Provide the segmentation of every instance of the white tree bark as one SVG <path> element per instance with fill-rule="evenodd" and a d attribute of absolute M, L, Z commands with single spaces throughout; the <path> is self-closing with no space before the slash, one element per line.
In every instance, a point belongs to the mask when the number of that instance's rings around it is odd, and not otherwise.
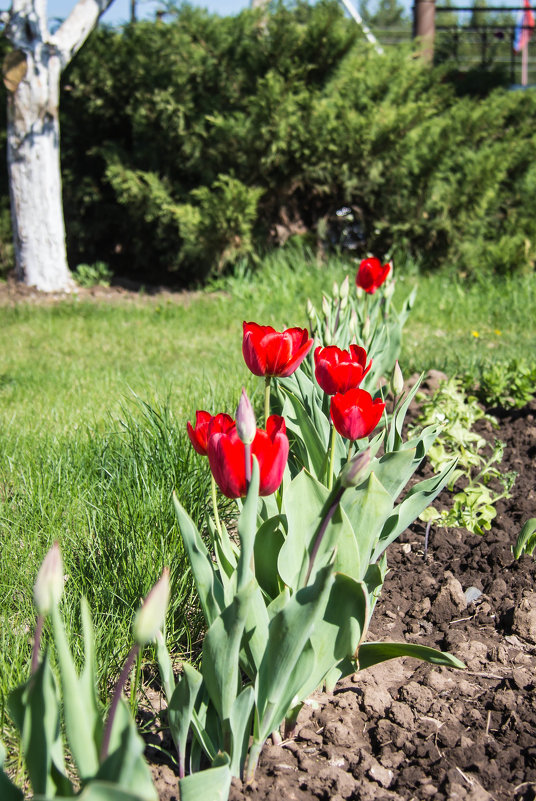
<path fill-rule="evenodd" d="M 14 0 L 6 23 L 5 33 L 17 49 L 16 54 L 10 54 L 4 66 L 4 81 L 8 90 L 8 112 L 7 133 L 9 181 L 17 279 L 46 292 L 71 290 L 73 283 L 66 259 L 60 164 L 59 105 L 59 88 L 61 72 L 82 45 L 112 0 L 80 0 L 55 35 L 49 33 L 46 16 L 46 0 Z"/>

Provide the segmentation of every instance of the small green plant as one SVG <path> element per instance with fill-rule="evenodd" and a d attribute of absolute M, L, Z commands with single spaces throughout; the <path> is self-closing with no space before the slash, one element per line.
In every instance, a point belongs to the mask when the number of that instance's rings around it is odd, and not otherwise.
<path fill-rule="evenodd" d="M 74 278 L 78 285 L 84 288 L 90 288 L 96 286 L 109 286 L 113 275 L 112 271 L 104 261 L 97 261 L 93 264 L 79 264 L 74 272 Z"/>
<path fill-rule="evenodd" d="M 519 534 L 515 545 L 513 549 L 514 558 L 519 559 L 524 554 L 532 555 L 536 547 L 536 518 L 531 518 L 525 522 Z"/>
<path fill-rule="evenodd" d="M 479 379 L 473 389 L 477 397 L 485 406 L 490 407 L 500 406 L 506 409 L 515 408 L 521 408 L 531 401 L 536 393 L 536 363 L 528 363 L 522 359 L 513 359 L 507 363 L 501 363 L 483 367 Z"/>
<path fill-rule="evenodd" d="M 505 473 L 497 466 L 503 460 L 504 444 L 496 439 L 491 455 L 487 457 L 482 453 L 489 443 L 472 428 L 478 420 L 487 419 L 492 425 L 497 426 L 496 419 L 482 410 L 475 396 L 466 394 L 462 387 L 462 379 L 452 378 L 443 382 L 431 398 L 425 400 L 417 421 L 418 425 L 440 424 L 440 435 L 427 454 L 435 471 L 457 456 L 457 464 L 447 488 L 452 491 L 458 483 L 462 488 L 453 497 L 452 508 L 440 512 L 431 506 L 419 516 L 423 522 L 431 521 L 443 527 L 462 527 L 475 534 L 482 534 L 491 528 L 491 522 L 496 516 L 495 504 L 502 498 L 509 496 L 517 474 L 511 472 Z M 489 486 L 493 479 L 502 489 L 498 491 Z"/>

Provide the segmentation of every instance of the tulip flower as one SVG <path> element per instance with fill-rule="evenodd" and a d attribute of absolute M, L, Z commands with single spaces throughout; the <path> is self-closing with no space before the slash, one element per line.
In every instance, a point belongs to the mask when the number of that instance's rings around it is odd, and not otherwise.
<path fill-rule="evenodd" d="M 247 492 L 247 484 L 245 466 L 245 446 L 239 437 L 237 429 L 233 426 L 230 430 L 210 435 L 208 445 L 208 455 L 210 467 L 215 480 L 222 493 L 230 498 L 244 497 Z M 260 496 L 270 495 L 278 489 L 281 483 L 288 456 L 289 446 L 284 418 L 273 414 L 267 421 L 266 430 L 257 429 L 255 437 L 251 445 L 251 453 L 255 455 L 259 463 L 260 479 Z"/>
<path fill-rule="evenodd" d="M 317 347 L 314 352 L 315 368 L 315 376 L 318 383 L 324 392 L 329 395 L 346 392 L 350 389 L 358 387 L 364 377 L 370 369 L 372 362 L 366 365 L 367 355 L 365 349 L 356 345 L 350 345 L 349 350 L 343 350 L 335 346 Z"/>
<path fill-rule="evenodd" d="M 290 376 L 297 369 L 312 347 L 313 339 L 309 337 L 307 329 L 297 328 L 290 328 L 278 333 L 270 326 L 263 326 L 253 322 L 243 322 L 243 340 L 242 351 L 247 366 L 254 375 L 268 377 L 276 376 L 283 377 Z"/>
<path fill-rule="evenodd" d="M 374 430 L 381 418 L 386 404 L 380 398 L 373 400 L 369 392 L 356 388 L 343 393 L 336 394 L 331 398 L 330 411 L 331 417 L 335 427 L 339 434 L 352 441 L 366 437 Z"/>
<path fill-rule="evenodd" d="M 228 430 L 234 426 L 234 421 L 230 415 L 223 413 L 212 416 L 208 411 L 198 410 L 196 413 L 196 419 L 195 428 L 187 421 L 187 430 L 189 438 L 196 452 L 202 455 L 207 455 L 209 433 L 216 433 Z"/>
<path fill-rule="evenodd" d="M 384 283 L 389 274 L 391 267 L 390 262 L 382 266 L 380 259 L 374 258 L 368 258 L 361 261 L 356 277 L 356 286 L 373 295 L 379 287 Z"/>

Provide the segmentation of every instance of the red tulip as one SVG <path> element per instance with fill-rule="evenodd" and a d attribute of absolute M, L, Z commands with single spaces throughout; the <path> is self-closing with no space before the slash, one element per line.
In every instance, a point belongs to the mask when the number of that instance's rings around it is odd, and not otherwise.
<path fill-rule="evenodd" d="M 343 393 L 337 393 L 331 398 L 330 409 L 331 418 L 337 431 L 344 437 L 352 441 L 366 437 L 374 430 L 381 418 L 386 404 L 380 398 L 373 400 L 369 392 L 356 388 Z"/>
<path fill-rule="evenodd" d="M 208 411 L 198 410 L 196 413 L 196 419 L 195 428 L 187 421 L 187 432 L 194 449 L 201 455 L 207 455 L 209 436 L 213 433 L 223 432 L 227 431 L 234 426 L 234 421 L 228 414 L 222 413 L 212 416 Z"/>
<path fill-rule="evenodd" d="M 210 435 L 208 446 L 208 457 L 213 476 L 222 493 L 230 498 L 244 497 L 247 492 L 247 486 L 245 470 L 245 446 L 239 438 L 237 430 L 235 426 L 228 431 Z M 260 474 L 260 496 L 270 495 L 278 489 L 281 483 L 288 456 L 289 446 L 284 418 L 275 415 L 268 417 L 266 431 L 258 429 L 251 447 L 251 452 L 258 459 Z"/>
<path fill-rule="evenodd" d="M 243 341 L 242 350 L 246 364 L 253 374 L 260 376 L 273 376 L 286 377 L 295 372 L 313 345 L 313 339 L 309 337 L 307 329 L 295 328 L 289 328 L 280 333 L 270 326 L 262 326 L 252 322 L 243 322 Z"/>
<path fill-rule="evenodd" d="M 346 392 L 350 389 L 358 387 L 364 377 L 370 369 L 372 362 L 366 365 L 367 354 L 364 348 L 356 345 L 350 345 L 349 351 L 341 349 L 335 346 L 317 347 L 314 353 L 315 365 L 315 376 L 318 383 L 324 392 L 330 395 Z"/>
<path fill-rule="evenodd" d="M 361 261 L 356 277 L 356 285 L 370 294 L 374 294 L 379 287 L 384 283 L 390 271 L 391 267 L 390 262 L 382 266 L 380 260 L 376 258 L 368 258 Z"/>

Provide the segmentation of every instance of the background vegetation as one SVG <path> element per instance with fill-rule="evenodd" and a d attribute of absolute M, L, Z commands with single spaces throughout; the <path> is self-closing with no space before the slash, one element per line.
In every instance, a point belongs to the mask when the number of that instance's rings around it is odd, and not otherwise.
<path fill-rule="evenodd" d="M 485 272 L 508 273 L 533 269 L 536 235 L 534 138 L 536 98 L 533 92 L 510 92 L 499 88 L 478 97 L 445 65 L 430 69 L 401 44 L 379 56 L 334 1 L 310 5 L 300 2 L 290 8 L 280 6 L 266 17 L 248 10 L 233 18 L 223 18 L 183 5 L 168 22 L 141 22 L 121 30 L 101 28 L 92 36 L 64 76 L 62 96 L 62 164 L 70 266 L 105 262 L 114 272 L 153 283 L 168 281 L 184 285 L 197 284 L 245 258 L 254 263 L 257 254 L 298 235 L 314 247 L 332 244 L 335 211 L 343 205 L 352 209 L 357 235 L 354 243 L 357 254 L 411 254 L 428 270 L 444 265 L 472 276 Z M 9 265 L 9 227 L 1 223 L 0 264 Z M 396 3 L 384 3 L 383 16 L 397 13 Z"/>

